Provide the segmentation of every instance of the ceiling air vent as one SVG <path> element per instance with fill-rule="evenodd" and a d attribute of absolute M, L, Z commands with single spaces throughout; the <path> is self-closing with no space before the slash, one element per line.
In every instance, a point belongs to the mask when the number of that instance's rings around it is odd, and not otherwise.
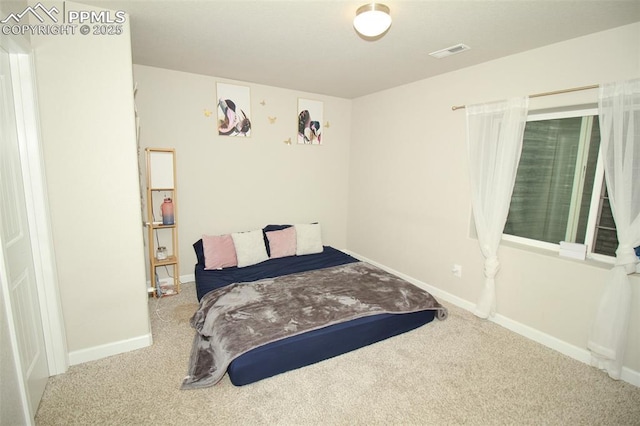
<path fill-rule="evenodd" d="M 470 49 L 470 47 L 466 45 L 461 43 L 444 49 L 429 53 L 430 56 L 440 59 L 449 56 L 465 51 Z"/>

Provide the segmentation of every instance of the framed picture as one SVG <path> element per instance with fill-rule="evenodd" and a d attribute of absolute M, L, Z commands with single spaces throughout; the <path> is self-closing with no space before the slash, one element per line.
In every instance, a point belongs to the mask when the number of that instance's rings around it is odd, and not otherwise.
<path fill-rule="evenodd" d="M 305 144 L 322 145 L 323 102 L 317 101 L 299 98 L 298 101 L 298 137 L 297 135 L 298 144 Z"/>
<path fill-rule="evenodd" d="M 247 137 L 251 136 L 251 112 L 250 108 L 251 104 L 249 87 L 235 85 L 224 83 L 217 83 L 217 95 L 218 105 L 217 110 L 218 126 L 218 134 L 224 136 L 232 136 Z"/>

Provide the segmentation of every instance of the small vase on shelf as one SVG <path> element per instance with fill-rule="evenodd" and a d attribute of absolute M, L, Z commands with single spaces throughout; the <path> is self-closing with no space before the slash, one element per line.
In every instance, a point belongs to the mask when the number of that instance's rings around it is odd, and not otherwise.
<path fill-rule="evenodd" d="M 171 198 L 167 196 L 161 206 L 162 220 L 162 225 L 174 225 L 174 206 Z"/>

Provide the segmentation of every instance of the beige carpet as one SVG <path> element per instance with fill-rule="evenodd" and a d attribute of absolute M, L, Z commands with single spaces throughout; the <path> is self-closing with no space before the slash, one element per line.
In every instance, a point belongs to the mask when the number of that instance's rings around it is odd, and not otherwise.
<path fill-rule="evenodd" d="M 197 305 L 193 283 L 186 283 L 180 295 L 150 301 L 154 345 L 148 348 L 73 367 L 65 374 L 50 379 L 36 418 L 37 425 L 194 425 L 198 424 L 233 425 L 275 424 L 290 425 L 320 424 L 327 425 L 421 424 L 532 425 L 640 425 L 640 388 L 610 379 L 604 374 L 489 322 L 478 319 L 466 311 L 448 305 L 451 314 L 445 322 L 435 321 L 414 331 L 320 363 L 242 387 L 234 387 L 226 376 L 217 386 L 200 390 L 183 391 L 178 388 L 186 372 L 193 332 L 188 322 Z"/>

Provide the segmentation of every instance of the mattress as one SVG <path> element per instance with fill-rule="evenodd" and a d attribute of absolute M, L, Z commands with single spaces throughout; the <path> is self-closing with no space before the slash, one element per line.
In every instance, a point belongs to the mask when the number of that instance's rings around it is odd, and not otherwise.
<path fill-rule="evenodd" d="M 237 386 L 249 384 L 288 371 L 309 365 L 352 351 L 417 328 L 432 321 L 435 317 L 436 311 L 422 311 L 408 314 L 383 314 L 362 318 L 339 324 L 285 339 L 256 348 L 235 359 L 228 368 L 227 372 L 232 383 Z"/>
<path fill-rule="evenodd" d="M 260 346 L 241 355 L 231 362 L 227 370 L 231 382 L 237 386 L 245 385 L 288 371 L 309 365 L 371 344 L 414 329 L 432 321 L 436 315 L 436 311 L 421 311 L 404 314 L 379 314 L 336 324 Z M 256 265 L 242 268 L 232 267 L 219 270 L 205 270 L 203 263 L 199 262 L 195 268 L 195 273 L 198 301 L 209 291 L 234 283 L 254 281 L 267 278 L 341 265 L 358 261 L 357 259 L 329 246 L 325 246 L 322 253 L 303 256 L 295 256 L 269 260 Z M 200 260 L 199 250 L 202 246 L 200 241 L 193 245 Z"/>

